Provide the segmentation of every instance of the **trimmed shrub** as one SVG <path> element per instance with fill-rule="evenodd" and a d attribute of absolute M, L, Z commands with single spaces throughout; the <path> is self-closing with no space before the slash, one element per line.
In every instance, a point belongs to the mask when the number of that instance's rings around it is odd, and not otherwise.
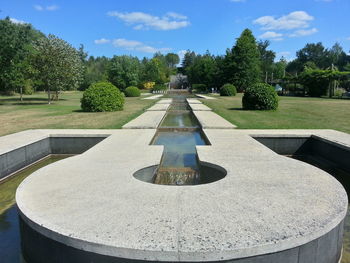
<path fill-rule="evenodd" d="M 141 93 L 139 89 L 138 88 L 134 86 L 129 86 L 131 87 L 126 88 L 124 92 L 127 98 L 128 97 L 139 97 Z"/>
<path fill-rule="evenodd" d="M 168 88 L 164 85 L 156 85 L 152 88 L 152 92 L 155 93 L 162 92 L 166 90 Z"/>
<path fill-rule="evenodd" d="M 123 110 L 124 100 L 124 94 L 117 88 L 112 84 L 108 82 L 100 82 L 89 85 L 91 86 L 88 89 L 84 91 L 83 96 L 81 100 L 81 107 L 83 111 L 90 112 L 97 112 L 114 111 Z"/>
<path fill-rule="evenodd" d="M 274 88 L 270 85 L 263 83 L 260 83 L 256 84 L 251 87 L 247 88 L 242 99 L 242 104 L 244 109 L 251 110 L 276 110 L 278 106 L 278 96 Z"/>
<path fill-rule="evenodd" d="M 220 90 L 220 96 L 235 96 L 237 92 L 237 91 L 234 85 L 230 84 L 226 84 L 222 86 Z"/>
<path fill-rule="evenodd" d="M 208 91 L 207 86 L 204 84 L 192 84 L 192 89 L 196 90 L 198 92 L 203 93 L 207 93 Z"/>

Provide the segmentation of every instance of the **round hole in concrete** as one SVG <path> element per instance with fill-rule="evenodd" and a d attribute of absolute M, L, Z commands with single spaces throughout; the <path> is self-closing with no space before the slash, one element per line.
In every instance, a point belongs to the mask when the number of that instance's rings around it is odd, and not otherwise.
<path fill-rule="evenodd" d="M 156 182 L 157 175 L 159 166 L 155 165 L 143 168 L 135 172 L 133 175 L 135 178 L 141 181 L 154 184 L 169 185 L 179 185 L 177 186 L 186 185 L 193 185 L 208 184 L 223 179 L 227 175 L 227 171 L 222 167 L 211 163 L 205 162 L 200 162 L 199 177 L 191 183 L 182 183 L 181 180 L 175 180 L 172 184 L 167 180 L 161 183 Z"/>

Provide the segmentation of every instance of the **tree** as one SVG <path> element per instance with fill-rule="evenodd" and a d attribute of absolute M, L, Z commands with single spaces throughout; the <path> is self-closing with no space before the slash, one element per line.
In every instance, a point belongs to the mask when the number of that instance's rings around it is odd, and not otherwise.
<path fill-rule="evenodd" d="M 182 63 L 182 70 L 184 74 L 188 74 L 188 72 L 187 72 L 189 67 L 194 63 L 194 58 L 195 60 L 196 56 L 195 52 L 188 50 L 187 51 L 184 56 Z"/>
<path fill-rule="evenodd" d="M 157 84 L 164 84 L 168 79 L 166 72 L 166 69 L 160 58 L 156 57 L 145 62 L 142 78 L 144 82 L 154 82 Z"/>
<path fill-rule="evenodd" d="M 53 35 L 49 34 L 49 36 L 38 40 L 35 46 L 36 53 L 34 56 L 34 62 L 39 74 L 39 76 L 47 89 L 48 95 L 48 104 L 51 104 L 51 91 L 55 91 L 56 95 L 56 100 L 58 100 L 58 96 L 60 91 L 76 89 L 78 88 L 82 80 L 82 64 L 81 59 L 77 50 L 65 41 Z"/>
<path fill-rule="evenodd" d="M 299 66 L 299 72 L 303 70 L 305 63 L 309 62 L 313 62 L 317 67 L 323 69 L 330 66 L 330 63 L 326 60 L 328 60 L 328 53 L 324 46 L 323 46 L 321 42 L 317 42 L 319 43 L 309 43 L 305 45 L 305 47 L 300 50 L 296 52 L 297 59 Z"/>
<path fill-rule="evenodd" d="M 237 40 L 235 45 L 232 50 L 232 53 L 227 54 L 228 63 L 229 65 L 228 69 L 232 71 L 228 73 L 233 75 L 233 83 L 237 88 L 238 90 L 242 91 L 260 81 L 261 71 L 260 55 L 259 50 L 257 46 L 255 38 L 252 33 L 249 29 L 245 29 Z"/>
<path fill-rule="evenodd" d="M 187 68 L 187 73 L 190 83 L 195 84 L 204 84 L 209 88 L 216 87 L 215 78 L 216 80 L 215 76 L 217 73 L 217 68 L 215 58 L 207 51 L 208 52 L 204 55 L 197 55 L 194 59 L 192 65 Z"/>
<path fill-rule="evenodd" d="M 268 79 L 268 75 L 272 73 L 273 72 L 274 60 L 276 55 L 274 51 L 268 50 L 267 49 L 270 44 L 271 43 L 267 40 L 263 41 L 259 41 L 257 44 L 259 51 L 260 55 L 261 67 L 262 75 L 263 73 L 262 80 L 263 78 L 266 83 Z"/>
<path fill-rule="evenodd" d="M 19 89 L 22 101 L 22 92 L 23 88 L 30 80 L 35 72 L 30 62 L 30 57 L 33 52 L 33 42 L 43 36 L 40 32 L 32 28 L 31 24 L 19 24 L 13 23 L 8 17 L 0 21 L 0 92 L 10 94 Z"/>
<path fill-rule="evenodd" d="M 168 67 L 171 68 L 175 68 L 176 66 L 180 61 L 180 59 L 178 55 L 174 53 L 169 53 L 165 56 L 165 60 L 166 62 Z"/>
<path fill-rule="evenodd" d="M 334 81 L 345 77 L 350 74 L 350 72 L 340 72 L 336 70 L 326 70 L 306 68 L 299 77 L 299 80 L 307 89 L 309 96 L 315 97 L 319 97 L 327 94 L 327 90 L 330 97 L 333 95 L 333 85 L 330 84 Z"/>
<path fill-rule="evenodd" d="M 123 91 L 129 86 L 137 86 L 140 81 L 140 60 L 136 57 L 129 56 L 123 55 L 125 56 L 114 56 L 110 61 L 108 69 L 108 80 L 114 85 L 118 88 Z"/>

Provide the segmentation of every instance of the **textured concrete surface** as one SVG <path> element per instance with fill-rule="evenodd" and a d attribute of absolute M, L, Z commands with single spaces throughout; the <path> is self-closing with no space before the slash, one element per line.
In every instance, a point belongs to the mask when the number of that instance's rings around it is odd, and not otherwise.
<path fill-rule="evenodd" d="M 169 103 L 157 103 L 151 107 L 146 110 L 148 111 L 166 111 L 170 105 Z"/>
<path fill-rule="evenodd" d="M 250 136 L 313 136 L 341 143 L 344 148 L 350 146 L 350 135 L 330 130 L 250 130 L 208 129 L 204 130 L 212 146 L 196 146 L 200 161 L 213 163 L 226 169 L 227 177 L 212 184 L 182 187 L 162 186 L 141 182 L 131 175 L 139 169 L 160 163 L 163 147 L 149 145 L 156 130 L 112 130 L 109 137 L 81 155 L 66 159 L 40 169 L 24 181 L 17 190 L 16 200 L 23 220 L 31 227 L 43 235 L 73 247 L 100 254 L 127 258 L 158 261 L 218 261 L 251 257 L 236 262 L 315 262 L 333 263 L 340 250 L 342 222 L 347 212 L 347 194 L 338 181 L 328 174 L 312 166 L 277 154 L 255 140 Z M 311 261 L 307 258 L 314 253 L 315 257 Z"/>
<path fill-rule="evenodd" d="M 200 94 L 195 94 L 195 96 L 196 96 L 203 99 L 216 99 L 216 98 L 204 95 Z"/>
<path fill-rule="evenodd" d="M 189 99 L 186 99 L 189 104 L 202 104 L 202 102 L 197 99 L 187 98 Z"/>
<path fill-rule="evenodd" d="M 123 126 L 123 129 L 156 129 L 163 118 L 166 113 L 166 111 L 147 111 L 142 114 L 134 119 Z"/>
<path fill-rule="evenodd" d="M 161 99 L 156 103 L 159 104 L 164 104 L 162 103 L 167 104 L 168 104 L 172 103 L 172 99 Z"/>
<path fill-rule="evenodd" d="M 148 97 L 142 99 L 149 100 L 157 99 L 163 96 L 163 94 L 158 94 L 160 95 L 155 95 Z"/>
<path fill-rule="evenodd" d="M 207 106 L 203 104 L 193 103 L 189 103 L 190 106 L 193 111 L 211 111 L 212 109 Z"/>
<path fill-rule="evenodd" d="M 236 126 L 227 121 L 217 114 L 211 111 L 197 111 L 193 111 L 194 114 L 197 118 L 201 125 L 203 129 L 232 129 L 236 128 Z"/>

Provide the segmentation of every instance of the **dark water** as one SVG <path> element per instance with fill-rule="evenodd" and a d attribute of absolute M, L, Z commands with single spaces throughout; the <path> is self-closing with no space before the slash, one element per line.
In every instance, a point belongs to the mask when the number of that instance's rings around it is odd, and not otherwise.
<path fill-rule="evenodd" d="M 10 207 L 4 211 L 0 215 L 0 263 L 26 263 L 22 257 L 21 253 L 20 244 L 20 238 L 18 216 L 17 207 L 14 202 L 14 197 L 16 189 L 21 182 L 28 176 L 35 171 L 47 165 L 57 161 L 61 160 L 70 156 L 71 155 L 53 155 L 19 172 L 7 181 L 0 184 L 0 194 L 1 198 L 0 203 L 2 206 L 0 209 L 4 207 Z"/>

